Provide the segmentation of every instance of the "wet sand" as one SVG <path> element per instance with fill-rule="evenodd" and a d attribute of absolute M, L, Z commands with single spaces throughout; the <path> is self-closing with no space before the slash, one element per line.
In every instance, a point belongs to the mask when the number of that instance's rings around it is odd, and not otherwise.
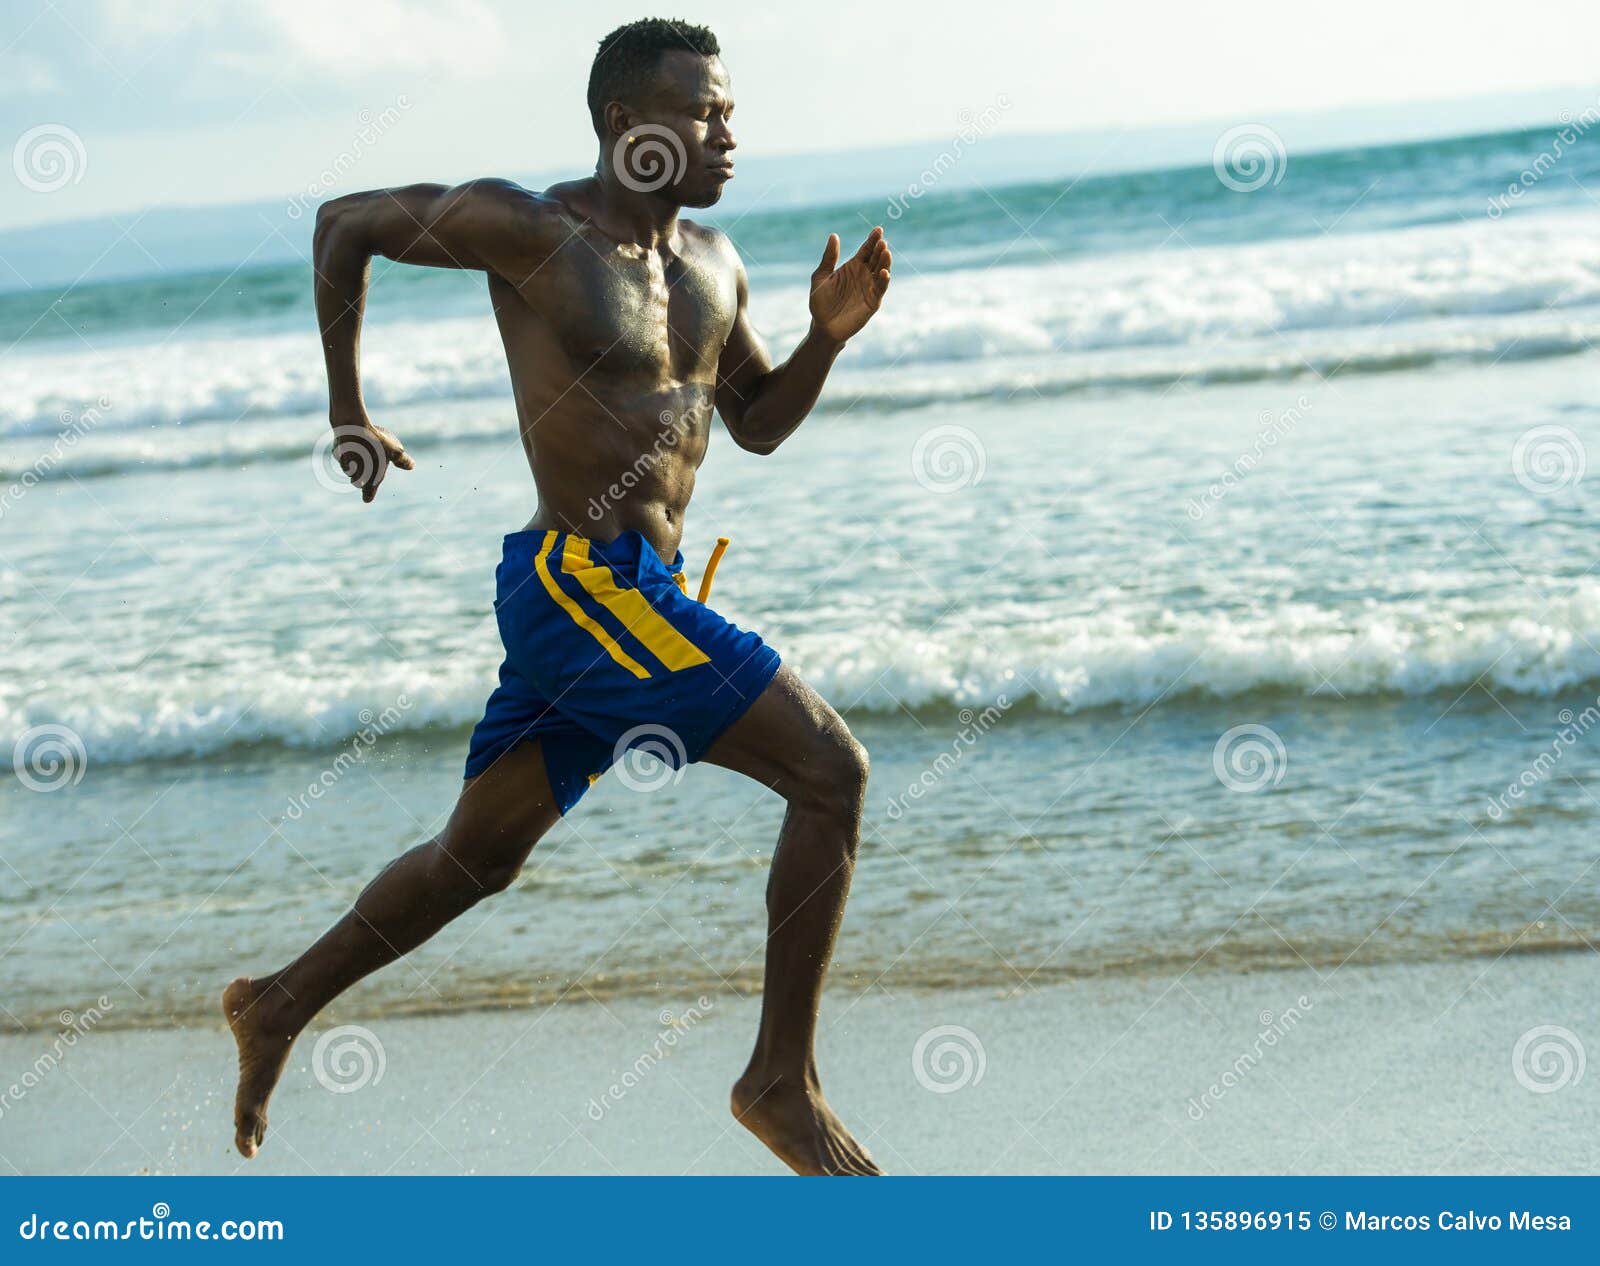
<path fill-rule="evenodd" d="M 1595 962 L 1587 953 L 1307 971 L 1088 980 L 1007 995 L 992 991 L 829 993 L 820 1062 L 833 1104 L 891 1173 L 1591 1173 L 1599 1170 L 1600 1078 L 1578 1069 L 1582 1044 L 1600 1041 Z M 324 1028 L 303 1037 L 272 1106 L 273 1128 L 260 1159 L 245 1164 L 231 1150 L 232 1047 L 223 1027 L 86 1034 L 0 1111 L 0 1169 L 25 1173 L 251 1173 L 772 1174 L 786 1172 L 730 1119 L 725 1102 L 752 1036 L 758 999 L 725 995 L 617 1001 L 367 1022 L 365 1032 Z M 17 1082 L 51 1046 L 51 1033 L 0 1037 L 0 1082 Z M 1543 1025 L 1566 1031 L 1524 1042 L 1520 1079 L 1513 1064 L 1521 1038 Z"/>

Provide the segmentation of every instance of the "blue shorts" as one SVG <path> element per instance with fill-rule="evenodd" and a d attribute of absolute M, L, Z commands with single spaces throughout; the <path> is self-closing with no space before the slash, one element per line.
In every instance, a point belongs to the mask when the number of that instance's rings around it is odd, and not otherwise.
<path fill-rule="evenodd" d="M 680 552 L 669 567 L 638 531 L 630 531 L 605 544 L 558 531 L 524 531 L 507 535 L 496 579 L 495 613 L 506 654 L 498 682 L 471 740 L 464 776 L 472 779 L 521 742 L 540 739 L 547 773 L 561 813 L 565 814 L 599 776 L 631 748 L 644 747 L 674 768 L 698 760 L 769 684 L 779 667 L 779 656 L 760 639 L 687 596 Z"/>

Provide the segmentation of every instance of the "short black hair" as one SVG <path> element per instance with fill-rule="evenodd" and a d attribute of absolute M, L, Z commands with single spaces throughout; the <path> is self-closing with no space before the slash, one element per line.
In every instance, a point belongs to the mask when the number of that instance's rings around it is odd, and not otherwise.
<path fill-rule="evenodd" d="M 658 67 L 662 56 L 671 50 L 683 50 L 703 56 L 718 56 L 721 49 L 715 34 L 705 27 L 674 19 L 646 18 L 618 27 L 603 38 L 592 65 L 587 90 L 587 103 L 596 133 L 604 133 L 603 111 L 609 102 L 623 99 L 645 86 Z"/>

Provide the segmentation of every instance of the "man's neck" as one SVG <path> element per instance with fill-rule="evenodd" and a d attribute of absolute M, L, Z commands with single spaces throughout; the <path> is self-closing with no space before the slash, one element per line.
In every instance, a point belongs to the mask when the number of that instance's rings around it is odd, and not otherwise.
<path fill-rule="evenodd" d="M 594 177 L 596 212 L 595 218 L 608 235 L 652 249 L 671 241 L 677 235 L 679 207 L 656 194 L 630 189 L 619 180 L 606 156 L 602 155 Z"/>

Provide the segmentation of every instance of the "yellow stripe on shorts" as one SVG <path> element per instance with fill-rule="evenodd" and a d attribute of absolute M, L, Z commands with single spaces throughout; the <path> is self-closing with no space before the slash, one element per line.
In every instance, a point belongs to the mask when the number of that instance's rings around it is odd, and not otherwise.
<path fill-rule="evenodd" d="M 548 593 L 576 623 L 593 637 L 614 661 L 640 679 L 648 679 L 651 673 L 625 652 L 609 633 L 584 612 L 572 598 L 558 585 L 548 568 L 547 559 L 559 534 L 552 530 L 547 532 L 534 561 L 536 570 Z"/>
<path fill-rule="evenodd" d="M 587 540 L 569 534 L 565 544 L 562 565 L 563 571 L 575 577 L 588 593 L 609 610 L 640 643 L 670 671 L 677 671 L 709 662 L 709 657 L 685 637 L 650 605 L 639 591 L 632 589 L 618 589 L 608 566 L 594 564 Z"/>

